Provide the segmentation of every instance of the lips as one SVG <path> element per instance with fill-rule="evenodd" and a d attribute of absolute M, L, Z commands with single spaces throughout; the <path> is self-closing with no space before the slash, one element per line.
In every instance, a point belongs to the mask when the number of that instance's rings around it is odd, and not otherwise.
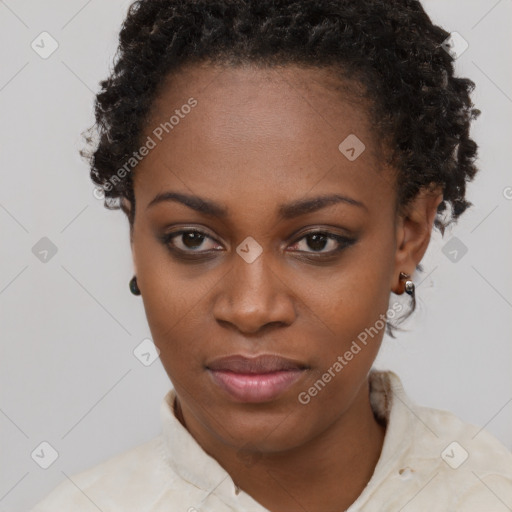
<path fill-rule="evenodd" d="M 298 362 L 278 356 L 277 355 L 261 355 L 257 357 L 248 358 L 240 355 L 229 356 L 215 360 L 207 365 L 207 368 L 214 371 L 230 371 L 236 373 L 256 374 L 269 373 L 278 371 L 304 369 L 307 366 Z"/>
<path fill-rule="evenodd" d="M 249 358 L 238 355 L 217 359 L 206 365 L 214 383 L 232 399 L 241 402 L 249 402 L 256 403 L 267 402 L 275 399 L 291 387 L 301 378 L 308 368 L 308 366 L 300 362 L 275 355 L 268 354 Z"/>

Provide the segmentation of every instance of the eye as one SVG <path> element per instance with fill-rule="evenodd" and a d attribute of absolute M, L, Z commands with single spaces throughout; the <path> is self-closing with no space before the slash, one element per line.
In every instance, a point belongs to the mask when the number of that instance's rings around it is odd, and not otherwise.
<path fill-rule="evenodd" d="M 330 255 L 341 251 L 347 247 L 355 243 L 355 239 L 332 233 L 321 231 L 314 231 L 306 234 L 301 238 L 292 246 L 292 250 L 296 250 L 299 252 L 303 252 L 315 254 L 321 254 Z"/>
<path fill-rule="evenodd" d="M 209 252 L 212 250 L 218 250 L 219 244 L 205 233 L 195 229 L 190 229 L 188 230 L 182 230 L 167 234 L 162 237 L 162 242 L 172 250 L 175 250 L 182 253 L 200 253 Z M 208 239 L 211 243 L 207 243 Z"/>

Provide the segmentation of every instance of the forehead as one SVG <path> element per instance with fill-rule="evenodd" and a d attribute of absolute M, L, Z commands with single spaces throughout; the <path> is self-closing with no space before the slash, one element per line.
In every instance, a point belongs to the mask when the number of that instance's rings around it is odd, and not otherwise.
<path fill-rule="evenodd" d="M 253 140 L 260 134 L 262 140 L 297 139 L 301 136 L 321 128 L 321 136 L 339 136 L 340 120 L 345 130 L 351 129 L 369 141 L 374 138 L 364 87 L 358 82 L 343 79 L 335 75 L 332 68 L 300 67 L 291 65 L 285 66 L 263 67 L 249 64 L 235 67 L 211 63 L 201 63 L 186 66 L 177 73 L 167 76 L 159 86 L 148 117 L 147 130 L 159 125 L 175 107 L 179 108 L 186 98 L 194 97 L 197 101 L 203 124 L 195 122 L 195 128 L 211 130 L 211 137 L 224 137 Z M 258 133 L 253 126 L 262 128 Z"/>
<path fill-rule="evenodd" d="M 187 67 L 162 82 L 145 126 L 142 141 L 150 136 L 156 145 L 138 166 L 135 175 L 135 184 L 149 202 L 151 193 L 178 186 L 202 195 L 211 196 L 211 190 L 218 197 L 236 191 L 242 196 L 244 191 L 250 193 L 277 191 L 284 197 L 302 196 L 318 184 L 324 192 L 334 185 L 364 195 L 373 188 L 389 185 L 389 179 L 385 179 L 378 147 L 363 89 L 358 83 L 340 80 L 328 69 L 289 66 L 266 68 L 251 66 L 230 67 L 210 64 L 201 64 Z M 362 152 L 354 161 L 346 157 L 355 154 Z M 183 108 L 192 100 L 194 108 Z"/>

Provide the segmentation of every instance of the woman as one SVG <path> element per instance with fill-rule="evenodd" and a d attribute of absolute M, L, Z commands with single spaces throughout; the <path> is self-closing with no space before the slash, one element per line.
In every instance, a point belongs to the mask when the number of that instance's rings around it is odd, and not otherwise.
<path fill-rule="evenodd" d="M 36 507 L 35 512 L 63 510 L 184 511 L 351 511 L 510 510 L 512 506 L 512 455 L 492 436 L 444 411 L 421 407 L 408 400 L 397 374 L 371 369 L 386 328 L 391 336 L 404 306 L 398 295 L 410 296 L 412 313 L 415 303 L 414 275 L 428 247 L 433 226 L 443 231 L 471 205 L 465 198 L 465 184 L 475 176 L 476 143 L 468 136 L 471 122 L 478 114 L 470 99 L 473 82 L 454 76 L 448 32 L 432 24 L 417 0 L 314 1 L 262 0 L 140 0 L 131 5 L 121 32 L 116 65 L 96 100 L 96 127 L 99 137 L 89 153 L 92 180 L 105 192 L 107 207 L 121 207 L 128 217 L 135 273 L 129 289 L 141 296 L 155 345 L 173 386 L 161 405 L 162 435 L 67 480 Z"/>

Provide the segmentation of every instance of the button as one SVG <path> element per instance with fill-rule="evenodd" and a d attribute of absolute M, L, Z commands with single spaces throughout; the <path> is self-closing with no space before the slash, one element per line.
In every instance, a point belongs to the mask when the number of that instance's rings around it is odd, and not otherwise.
<path fill-rule="evenodd" d="M 407 466 L 408 467 L 401 468 L 399 471 L 400 478 L 405 481 L 405 480 L 409 480 L 413 478 L 414 474 L 413 476 L 414 471 L 413 469 Z"/>

